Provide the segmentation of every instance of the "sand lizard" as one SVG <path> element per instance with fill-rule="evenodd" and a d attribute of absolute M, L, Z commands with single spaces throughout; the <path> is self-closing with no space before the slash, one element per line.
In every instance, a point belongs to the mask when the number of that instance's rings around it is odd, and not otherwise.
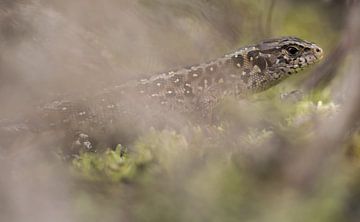
<path fill-rule="evenodd" d="M 224 95 L 233 95 L 238 96 L 263 91 L 277 84 L 291 75 L 320 60 L 323 55 L 323 50 L 318 46 L 314 44 L 295 37 L 282 37 L 284 38 L 270 39 L 259 44 L 242 48 L 232 53 L 209 62 L 187 68 L 169 72 L 159 75 L 154 76 L 149 79 L 145 79 L 137 83 L 135 88 L 142 94 L 157 100 L 164 105 L 169 105 L 178 109 L 182 109 L 186 107 L 191 110 L 200 108 L 202 103 L 208 101 L 210 97 L 217 99 Z"/>
<path fill-rule="evenodd" d="M 86 132 L 88 128 L 101 127 L 108 127 L 121 116 L 136 113 L 143 115 L 152 109 L 152 105 L 163 107 L 167 110 L 171 110 L 182 113 L 200 113 L 204 116 L 214 107 L 219 99 L 226 95 L 241 96 L 251 93 L 260 92 L 272 87 L 293 74 L 319 61 L 323 56 L 323 50 L 315 44 L 295 37 L 282 37 L 264 41 L 260 43 L 239 49 L 231 53 L 206 63 L 189 67 L 152 76 L 150 78 L 124 84 L 103 91 L 94 97 L 78 100 L 80 101 L 63 100 L 52 102 L 41 108 L 30 118 L 18 126 L 18 132 L 23 129 L 39 131 L 53 128 L 78 129 Z M 12 127 L 2 126 L 8 129 Z"/>

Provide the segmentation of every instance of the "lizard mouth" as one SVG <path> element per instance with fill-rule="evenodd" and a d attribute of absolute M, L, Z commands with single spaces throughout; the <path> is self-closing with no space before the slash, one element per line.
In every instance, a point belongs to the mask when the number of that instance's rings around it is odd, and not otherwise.
<path fill-rule="evenodd" d="M 318 62 L 323 59 L 324 55 L 322 54 L 318 54 L 320 55 L 315 55 L 316 59 L 317 60 L 314 60 L 315 63 Z"/>

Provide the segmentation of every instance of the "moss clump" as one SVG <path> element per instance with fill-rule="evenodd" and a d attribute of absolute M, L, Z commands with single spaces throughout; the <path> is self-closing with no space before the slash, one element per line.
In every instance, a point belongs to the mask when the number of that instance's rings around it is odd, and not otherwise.
<path fill-rule="evenodd" d="M 152 158 L 148 154 L 147 152 L 142 152 L 138 154 L 130 156 L 126 148 L 120 145 L 114 150 L 109 149 L 102 153 L 82 153 L 76 158 L 72 161 L 72 165 L 76 173 L 81 177 L 88 180 L 97 181 L 108 181 L 115 182 L 127 180 L 132 179 L 143 167 L 145 165 L 150 163 Z"/>

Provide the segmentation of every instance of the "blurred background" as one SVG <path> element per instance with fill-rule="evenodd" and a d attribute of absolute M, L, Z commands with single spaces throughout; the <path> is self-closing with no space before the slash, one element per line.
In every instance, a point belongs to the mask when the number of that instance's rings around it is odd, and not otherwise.
<path fill-rule="evenodd" d="M 264 221 L 268 222 L 309 221 L 319 222 L 360 221 L 360 50 L 359 46 L 360 22 L 360 6 L 357 0 L 254 0 L 116 0 L 61 0 L 0 0 L 0 119 L 12 118 L 29 111 L 34 107 L 59 95 L 74 96 L 82 95 L 91 96 L 101 89 L 155 73 L 211 60 L 243 46 L 255 43 L 270 37 L 295 36 L 317 43 L 325 50 L 325 61 L 267 91 L 239 102 L 227 97 L 218 108 L 220 124 L 205 128 L 190 123 L 177 130 L 150 130 L 125 146 L 112 147 L 101 153 L 83 153 L 71 161 L 63 161 L 51 143 L 27 140 L 19 142 L 14 152 L 0 151 L 0 221 L 219 221 Z"/>

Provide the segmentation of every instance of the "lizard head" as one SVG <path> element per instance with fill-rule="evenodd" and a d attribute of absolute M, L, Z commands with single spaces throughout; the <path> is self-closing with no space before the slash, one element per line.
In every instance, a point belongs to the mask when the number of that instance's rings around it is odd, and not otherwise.
<path fill-rule="evenodd" d="M 322 59 L 323 55 L 323 51 L 320 47 L 313 43 L 294 37 L 281 37 L 283 38 L 271 39 L 263 42 L 258 45 L 257 46 L 261 55 L 266 58 L 268 71 L 269 75 L 273 75 L 274 78 L 282 79 L 307 67 L 310 65 L 315 63 Z"/>
<path fill-rule="evenodd" d="M 323 50 L 315 44 L 295 37 L 280 37 L 282 38 L 269 39 L 251 47 L 247 47 L 232 55 L 235 66 L 241 69 L 240 85 L 243 85 L 238 89 L 245 88 L 254 92 L 258 92 L 263 91 L 277 84 L 291 75 L 298 72 L 311 65 L 321 60 L 323 56 Z"/>

